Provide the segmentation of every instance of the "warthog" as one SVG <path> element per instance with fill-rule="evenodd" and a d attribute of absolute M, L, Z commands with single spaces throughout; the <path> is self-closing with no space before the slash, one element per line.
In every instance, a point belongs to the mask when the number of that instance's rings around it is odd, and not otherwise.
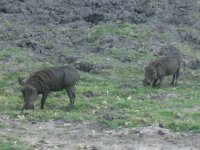
<path fill-rule="evenodd" d="M 34 109 L 34 102 L 38 94 L 42 94 L 41 105 L 41 109 L 44 109 L 44 105 L 47 97 L 50 92 L 53 91 L 60 91 L 64 89 L 66 90 L 70 101 L 69 105 L 67 107 L 67 111 L 71 110 L 75 102 L 76 97 L 75 94 L 75 86 L 77 83 L 80 77 L 78 72 L 74 67 L 68 66 L 61 66 L 59 67 L 49 68 L 38 71 L 32 74 L 28 79 L 24 80 L 19 78 L 19 82 L 22 86 L 22 90 L 21 91 L 23 95 L 24 101 L 24 105 L 21 110 L 28 109 Z"/>
<path fill-rule="evenodd" d="M 181 64 L 181 57 L 180 53 L 174 53 L 173 55 L 165 57 L 166 58 L 161 58 L 157 60 L 150 62 L 148 66 L 145 69 L 145 79 L 143 80 L 143 84 L 144 86 L 151 85 L 154 87 L 159 86 L 157 87 L 162 87 L 164 77 L 169 75 L 173 75 L 172 82 L 171 80 L 171 85 L 176 86 L 177 86 L 177 81 L 179 76 L 179 72 Z"/>

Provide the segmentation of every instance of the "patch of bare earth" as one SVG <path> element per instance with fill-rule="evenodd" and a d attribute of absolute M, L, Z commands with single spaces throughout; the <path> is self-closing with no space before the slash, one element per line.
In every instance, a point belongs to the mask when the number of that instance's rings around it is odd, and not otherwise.
<path fill-rule="evenodd" d="M 4 124 L 6 126 L 0 129 L 0 136 L 12 137 L 19 140 L 23 143 L 25 143 L 36 150 L 53 150 L 57 149 L 62 150 L 123 150 L 178 150 L 176 149 L 185 150 L 200 150 L 200 134 L 191 134 L 175 133 L 165 128 L 160 127 L 156 125 L 138 128 L 131 128 L 108 129 L 97 123 L 90 122 L 86 122 L 68 123 L 62 120 L 58 120 L 43 122 L 29 122 L 22 119 L 18 120 L 11 119 L 8 117 L 0 117 L 0 124 Z"/>

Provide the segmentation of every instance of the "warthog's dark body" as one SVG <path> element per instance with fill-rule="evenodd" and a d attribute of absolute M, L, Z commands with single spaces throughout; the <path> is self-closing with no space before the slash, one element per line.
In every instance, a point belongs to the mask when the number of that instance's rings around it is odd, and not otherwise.
<path fill-rule="evenodd" d="M 34 109 L 34 102 L 38 94 L 42 94 L 41 105 L 41 109 L 45 109 L 44 108 L 45 101 L 48 95 L 51 91 L 60 91 L 64 89 L 67 91 L 70 100 L 70 104 L 68 105 L 67 110 L 71 110 L 74 104 L 76 96 L 75 95 L 75 86 L 79 79 L 79 75 L 77 70 L 74 68 L 70 66 L 60 66 L 62 67 L 57 67 L 44 69 L 36 72 L 31 75 L 28 79 L 24 81 L 20 79 L 19 78 L 19 82 L 22 86 L 22 92 L 24 100 L 24 105 L 22 109 Z"/>
<path fill-rule="evenodd" d="M 178 75 L 179 77 L 179 72 L 181 65 L 181 56 L 179 52 L 178 52 L 164 58 L 161 58 L 157 60 L 150 62 L 148 66 L 145 69 L 145 79 L 143 80 L 143 84 L 144 86 L 148 85 L 152 85 L 153 87 L 158 86 L 158 87 L 162 87 L 164 77 L 166 76 L 173 75 L 172 82 L 171 80 L 171 85 L 175 86 L 177 85 Z"/>

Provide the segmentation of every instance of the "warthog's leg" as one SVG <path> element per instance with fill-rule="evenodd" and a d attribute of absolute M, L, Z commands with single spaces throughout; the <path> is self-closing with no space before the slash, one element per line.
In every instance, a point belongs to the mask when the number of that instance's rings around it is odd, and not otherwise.
<path fill-rule="evenodd" d="M 162 77 L 161 76 L 160 81 L 158 85 L 160 88 L 163 86 L 163 81 L 164 77 Z"/>
<path fill-rule="evenodd" d="M 176 77 L 176 73 L 173 73 L 173 77 L 171 83 L 171 85 L 175 86 L 174 85 L 174 81 Z"/>
<path fill-rule="evenodd" d="M 49 92 L 44 93 L 42 94 L 41 105 L 41 109 L 44 109 L 44 105 Z"/>
<path fill-rule="evenodd" d="M 176 77 L 175 86 L 177 86 L 177 82 L 179 75 L 179 69 L 177 69 L 176 73 Z"/>
<path fill-rule="evenodd" d="M 75 92 L 74 86 L 67 88 L 66 90 L 68 94 L 70 101 L 70 103 L 67 107 L 67 111 L 70 111 L 72 109 L 75 102 L 76 97 Z"/>
<path fill-rule="evenodd" d="M 153 87 L 156 87 L 160 84 L 156 82 L 159 80 L 157 79 L 155 79 L 152 84 Z"/>

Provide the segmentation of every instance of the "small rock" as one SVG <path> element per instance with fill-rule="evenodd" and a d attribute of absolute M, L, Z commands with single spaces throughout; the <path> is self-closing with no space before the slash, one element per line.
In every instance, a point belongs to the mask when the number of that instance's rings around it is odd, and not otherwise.
<path fill-rule="evenodd" d="M 161 130 L 158 130 L 158 134 L 161 135 L 165 135 L 166 133 Z"/>
<path fill-rule="evenodd" d="M 44 140 L 39 140 L 38 143 L 43 144 L 48 144 L 50 143 Z"/>
<path fill-rule="evenodd" d="M 176 113 L 175 117 L 178 119 L 183 118 L 183 115 L 179 113 Z"/>
<path fill-rule="evenodd" d="M 137 134 L 140 133 L 140 130 L 135 130 L 136 135 Z"/>
<path fill-rule="evenodd" d="M 36 143 L 31 146 L 35 148 L 39 148 L 43 145 L 40 143 Z"/>
<path fill-rule="evenodd" d="M 53 148 L 58 149 L 58 146 L 53 146 Z"/>
<path fill-rule="evenodd" d="M 18 119 L 20 120 L 24 120 L 25 118 L 25 116 L 23 115 L 18 115 Z"/>
<path fill-rule="evenodd" d="M 77 150 L 85 149 L 84 148 L 85 146 L 81 144 L 80 143 L 77 147 Z"/>
<path fill-rule="evenodd" d="M 106 114 L 105 116 L 104 114 L 104 119 L 109 120 L 107 121 L 111 121 L 115 118 L 110 114 Z"/>
<path fill-rule="evenodd" d="M 113 132 L 113 130 L 109 130 L 107 131 L 103 131 L 108 134 L 112 134 Z"/>
<path fill-rule="evenodd" d="M 31 124 L 37 124 L 37 122 L 36 121 L 32 121 Z"/>
<path fill-rule="evenodd" d="M 92 149 L 90 150 L 98 150 L 98 148 L 94 146 L 91 146 Z"/>
<path fill-rule="evenodd" d="M 82 93 L 84 96 L 88 98 L 93 97 L 100 96 L 101 94 L 100 93 L 96 93 L 91 91 L 89 91 Z"/>
<path fill-rule="evenodd" d="M 69 127 L 71 127 L 73 125 L 69 123 L 65 123 L 64 126 Z"/>
<path fill-rule="evenodd" d="M 86 72 L 90 72 L 94 67 L 94 65 L 88 62 L 79 62 L 78 61 L 74 62 L 75 69 L 76 68 L 82 71 Z"/>
<path fill-rule="evenodd" d="M 191 62 L 190 60 L 188 64 L 185 65 L 189 68 L 195 70 L 199 68 L 200 68 L 200 60 L 191 60 Z"/>
<path fill-rule="evenodd" d="M 177 138 L 172 136 L 168 136 L 164 138 L 166 139 L 165 140 L 169 142 L 172 142 Z"/>
<path fill-rule="evenodd" d="M 77 150 L 98 150 L 95 146 L 91 146 L 80 144 L 79 146 L 78 144 Z"/>
<path fill-rule="evenodd" d="M 161 123 L 159 123 L 159 127 L 162 128 L 164 128 L 164 125 Z"/>

